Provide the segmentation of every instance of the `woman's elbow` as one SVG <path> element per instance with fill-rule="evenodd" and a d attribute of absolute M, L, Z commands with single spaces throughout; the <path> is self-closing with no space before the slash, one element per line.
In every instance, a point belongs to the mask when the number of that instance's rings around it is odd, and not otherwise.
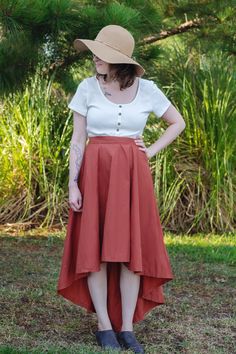
<path fill-rule="evenodd" d="M 186 128 L 186 124 L 183 118 L 184 117 L 180 117 L 182 118 L 179 123 L 180 131 L 181 132 Z"/>
<path fill-rule="evenodd" d="M 174 124 L 178 129 L 178 130 L 180 133 L 185 129 L 186 125 L 186 124 L 183 117 L 179 111 L 174 107 L 176 106 L 171 105 L 167 110 L 162 117 L 168 124 Z"/>

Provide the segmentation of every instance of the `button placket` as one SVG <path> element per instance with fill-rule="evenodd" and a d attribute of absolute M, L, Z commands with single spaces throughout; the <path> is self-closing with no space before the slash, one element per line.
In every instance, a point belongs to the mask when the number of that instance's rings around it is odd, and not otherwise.
<path fill-rule="evenodd" d="M 121 117 L 122 116 L 122 112 L 121 111 L 122 105 L 119 105 L 119 109 L 118 116 Z M 121 124 L 121 122 L 118 118 L 117 125 L 120 126 Z M 119 131 L 121 129 L 117 128 L 116 131 Z"/>

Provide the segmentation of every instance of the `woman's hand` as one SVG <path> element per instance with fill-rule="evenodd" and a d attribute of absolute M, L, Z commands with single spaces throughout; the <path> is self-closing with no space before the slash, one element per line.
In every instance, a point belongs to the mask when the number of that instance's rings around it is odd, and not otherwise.
<path fill-rule="evenodd" d="M 140 137 L 134 139 L 134 140 L 136 144 L 136 145 L 140 146 L 139 148 L 140 150 L 145 152 L 147 157 L 149 158 L 147 159 L 151 158 L 151 156 L 149 150 L 145 145 L 143 141 L 142 137 L 138 136 Z"/>
<path fill-rule="evenodd" d="M 82 196 L 80 191 L 77 185 L 76 184 L 74 185 L 69 187 L 69 204 L 73 211 L 80 212 L 82 211 Z"/>

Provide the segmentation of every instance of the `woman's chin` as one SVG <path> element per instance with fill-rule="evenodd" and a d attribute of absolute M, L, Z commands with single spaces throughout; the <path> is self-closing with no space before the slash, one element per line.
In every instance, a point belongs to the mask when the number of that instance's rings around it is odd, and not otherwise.
<path fill-rule="evenodd" d="M 96 67 L 96 70 L 98 74 L 103 75 L 107 74 L 107 72 L 106 71 L 101 69 L 102 68 Z"/>

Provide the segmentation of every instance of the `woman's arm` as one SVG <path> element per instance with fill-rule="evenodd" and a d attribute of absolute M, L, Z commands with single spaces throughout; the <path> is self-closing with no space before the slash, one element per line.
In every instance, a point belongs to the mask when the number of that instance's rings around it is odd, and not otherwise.
<path fill-rule="evenodd" d="M 184 120 L 182 116 L 172 104 L 171 104 L 167 111 L 163 114 L 161 118 L 165 120 L 169 125 L 169 126 L 157 141 L 151 145 L 147 148 L 147 154 L 150 159 L 153 156 L 168 145 L 174 140 L 175 140 L 178 135 L 185 129 L 186 125 Z"/>
<path fill-rule="evenodd" d="M 70 149 L 69 172 L 69 182 L 68 186 L 69 188 L 74 187 L 78 187 L 77 183 L 80 169 L 85 148 L 87 138 L 86 125 L 86 118 L 78 113 L 74 111 L 73 114 L 73 132 L 72 137 L 70 143 Z"/>

